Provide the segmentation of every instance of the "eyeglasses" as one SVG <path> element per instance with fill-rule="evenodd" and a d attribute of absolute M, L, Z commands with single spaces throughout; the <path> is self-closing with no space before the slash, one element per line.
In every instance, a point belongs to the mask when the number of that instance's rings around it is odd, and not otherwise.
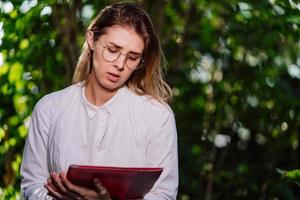
<path fill-rule="evenodd" d="M 142 55 L 134 53 L 122 54 L 120 49 L 114 45 L 113 44 L 103 45 L 99 39 L 99 42 L 103 49 L 102 52 L 103 59 L 108 62 L 113 62 L 117 60 L 121 55 L 123 55 L 127 58 L 125 58 L 125 63 L 128 68 L 132 70 L 135 70 L 141 68 L 143 65 L 144 61 L 142 57 Z"/>

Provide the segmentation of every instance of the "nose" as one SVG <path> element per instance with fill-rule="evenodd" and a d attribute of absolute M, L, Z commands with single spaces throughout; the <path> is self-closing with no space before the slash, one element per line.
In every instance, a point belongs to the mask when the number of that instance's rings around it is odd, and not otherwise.
<path fill-rule="evenodd" d="M 126 65 L 126 61 L 127 59 L 126 54 L 124 55 L 125 54 L 121 54 L 117 60 L 116 59 L 115 64 L 117 68 L 117 69 L 122 70 L 123 70 L 125 65 Z"/>

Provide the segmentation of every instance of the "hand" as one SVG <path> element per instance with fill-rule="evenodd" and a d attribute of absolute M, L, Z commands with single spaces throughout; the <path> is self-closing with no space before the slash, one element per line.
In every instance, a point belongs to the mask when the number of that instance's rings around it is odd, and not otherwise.
<path fill-rule="evenodd" d="M 55 198 L 63 200 L 75 200 L 73 199 L 80 200 L 111 200 L 110 196 L 108 192 L 98 179 L 94 179 L 95 190 L 94 190 L 87 188 L 78 186 L 71 183 L 66 177 L 65 173 L 61 173 L 59 174 L 55 173 L 51 173 L 50 177 L 47 180 L 47 184 L 45 184 L 45 188 L 49 191 L 49 195 L 54 197 Z"/>

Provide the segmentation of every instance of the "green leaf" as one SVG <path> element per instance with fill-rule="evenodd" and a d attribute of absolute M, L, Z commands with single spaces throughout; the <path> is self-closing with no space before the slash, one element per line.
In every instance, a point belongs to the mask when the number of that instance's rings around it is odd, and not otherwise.
<path fill-rule="evenodd" d="M 17 62 L 13 64 L 10 69 L 9 74 L 9 82 L 12 83 L 13 83 L 21 79 L 22 78 L 23 66 L 19 63 Z"/>

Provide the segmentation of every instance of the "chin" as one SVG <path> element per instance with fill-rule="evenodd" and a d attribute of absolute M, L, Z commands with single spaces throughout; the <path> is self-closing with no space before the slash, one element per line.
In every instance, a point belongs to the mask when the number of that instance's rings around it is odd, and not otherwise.
<path fill-rule="evenodd" d="M 96 78 L 96 82 L 97 81 L 99 86 L 108 91 L 113 92 L 114 92 L 123 86 L 126 83 L 122 83 L 118 81 L 119 82 L 115 82 L 115 83 L 108 80 L 97 80 Z"/>
<path fill-rule="evenodd" d="M 122 85 L 115 83 L 114 84 L 110 83 L 111 84 L 102 84 L 102 87 L 109 91 L 112 91 L 113 92 L 119 89 Z"/>

